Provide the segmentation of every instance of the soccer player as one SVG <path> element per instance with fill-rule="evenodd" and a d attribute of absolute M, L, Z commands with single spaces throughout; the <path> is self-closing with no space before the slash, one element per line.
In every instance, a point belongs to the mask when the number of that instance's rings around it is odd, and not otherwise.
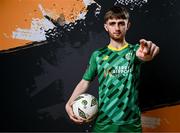
<path fill-rule="evenodd" d="M 133 45 L 127 42 L 125 38 L 126 33 L 130 26 L 129 17 L 129 13 L 126 8 L 116 6 L 107 11 L 104 17 L 104 29 L 108 32 L 110 39 L 110 43 L 106 46 L 93 52 L 90 59 L 88 67 L 81 81 L 78 83 L 66 105 L 66 110 L 71 120 L 77 123 L 82 124 L 84 121 L 75 117 L 72 110 L 72 103 L 78 95 L 86 92 L 91 82 L 97 74 L 99 85 L 99 98 L 98 96 L 99 104 L 99 109 L 98 113 L 93 130 L 95 132 L 142 132 L 141 121 L 141 115 L 140 110 L 138 104 L 138 87 L 140 72 L 140 67 L 143 62 L 150 61 L 159 53 L 159 47 L 154 44 L 153 42 L 142 39 L 139 42 L 139 44 Z"/>

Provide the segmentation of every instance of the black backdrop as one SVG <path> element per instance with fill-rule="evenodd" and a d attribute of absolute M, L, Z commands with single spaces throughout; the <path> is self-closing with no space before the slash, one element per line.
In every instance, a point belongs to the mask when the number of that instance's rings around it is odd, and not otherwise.
<path fill-rule="evenodd" d="M 98 3 L 102 6 L 100 15 L 97 17 L 94 16 L 93 12 L 97 5 L 92 5 L 88 7 L 89 11 L 86 17 L 86 20 L 79 22 L 75 29 L 70 32 L 64 30 L 62 38 L 57 38 L 53 40 L 49 33 L 47 33 L 48 42 L 40 42 L 44 44 L 37 47 L 33 47 L 38 42 L 33 42 L 30 47 L 19 48 L 1 52 L 0 55 L 0 91 L 1 89 L 0 98 L 1 103 L 0 106 L 0 122 L 1 120 L 0 129 L 2 131 L 86 131 L 91 129 L 91 125 L 77 126 L 70 121 L 65 111 L 64 107 L 74 88 L 81 78 L 85 70 L 91 53 L 96 49 L 108 44 L 108 38 L 103 28 L 103 24 L 102 17 L 105 10 L 113 5 L 115 1 L 101 1 L 99 0 Z M 180 33 L 180 29 L 179 25 L 180 21 L 180 2 L 177 0 L 150 0 L 142 6 L 131 7 L 132 24 L 127 36 L 128 43 L 137 43 L 142 38 L 151 40 L 157 44 L 160 48 L 160 53 L 154 61 L 146 63 L 142 66 L 140 90 L 140 105 L 142 110 L 148 110 L 161 105 L 170 105 L 178 103 L 180 98 L 180 87 L 179 83 L 180 67 L 179 56 L 180 58 L 180 42 L 179 37 Z M 96 80 L 92 84 L 88 92 L 96 96 L 97 96 L 98 84 Z M 86 26 L 82 26 L 85 22 Z"/>

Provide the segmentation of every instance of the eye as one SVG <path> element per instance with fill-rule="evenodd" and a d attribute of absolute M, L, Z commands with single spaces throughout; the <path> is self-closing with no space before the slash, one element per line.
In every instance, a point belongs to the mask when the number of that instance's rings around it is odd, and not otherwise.
<path fill-rule="evenodd" d="M 124 26 L 125 24 L 125 22 L 119 22 L 118 25 L 120 25 Z"/>
<path fill-rule="evenodd" d="M 115 22 L 110 22 L 109 25 L 112 26 L 116 24 Z"/>

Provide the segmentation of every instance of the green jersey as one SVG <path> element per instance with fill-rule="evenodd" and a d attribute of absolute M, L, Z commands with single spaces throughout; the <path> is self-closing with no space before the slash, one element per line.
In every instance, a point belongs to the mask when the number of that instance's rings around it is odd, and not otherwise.
<path fill-rule="evenodd" d="M 140 66 L 142 62 L 136 57 L 136 50 L 140 47 L 137 45 L 126 44 L 122 49 L 116 50 L 109 45 L 101 49 L 94 51 L 90 59 L 89 65 L 83 77 L 84 80 L 90 81 L 94 79 L 96 75 L 98 75 L 99 89 L 99 96 L 98 100 L 99 104 L 99 109 L 98 116 L 95 123 L 102 124 L 109 124 L 113 123 L 119 125 L 130 124 L 139 120 L 140 118 L 140 111 L 138 105 L 138 92 L 137 90 L 140 73 Z"/>

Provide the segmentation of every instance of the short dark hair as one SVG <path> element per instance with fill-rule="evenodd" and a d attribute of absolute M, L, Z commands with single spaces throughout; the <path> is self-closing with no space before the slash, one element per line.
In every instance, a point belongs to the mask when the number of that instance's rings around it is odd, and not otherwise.
<path fill-rule="evenodd" d="M 114 19 L 112 18 L 123 19 L 128 19 L 129 21 L 130 15 L 128 11 L 125 7 L 121 6 L 114 6 L 111 8 L 105 13 L 104 18 L 104 23 L 106 23 L 108 19 Z"/>

